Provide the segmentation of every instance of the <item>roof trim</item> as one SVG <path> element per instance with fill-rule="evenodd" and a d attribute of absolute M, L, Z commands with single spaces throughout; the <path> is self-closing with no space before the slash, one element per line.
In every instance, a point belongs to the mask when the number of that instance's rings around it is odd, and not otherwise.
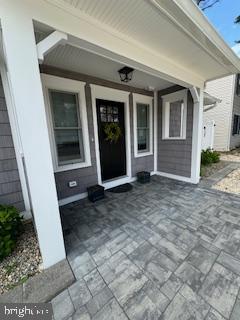
<path fill-rule="evenodd" d="M 196 4 L 191 0 L 174 0 L 170 1 L 154 0 L 149 0 L 157 9 L 163 13 L 176 25 L 187 35 L 196 43 L 207 53 L 226 69 L 226 73 L 221 76 L 227 76 L 227 75 L 236 73 L 240 71 L 240 60 L 238 57 L 223 39 L 215 29 Z M 208 81 L 213 79 L 207 79 Z"/>

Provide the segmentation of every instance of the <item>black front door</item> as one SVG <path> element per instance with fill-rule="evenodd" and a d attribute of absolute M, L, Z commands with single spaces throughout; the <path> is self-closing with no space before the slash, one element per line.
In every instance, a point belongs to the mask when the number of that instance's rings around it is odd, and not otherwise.
<path fill-rule="evenodd" d="M 118 177 L 126 175 L 126 159 L 125 136 L 124 113 L 124 103 L 105 100 L 98 99 L 96 100 L 97 112 L 98 130 L 101 171 L 102 180 L 104 181 Z"/>

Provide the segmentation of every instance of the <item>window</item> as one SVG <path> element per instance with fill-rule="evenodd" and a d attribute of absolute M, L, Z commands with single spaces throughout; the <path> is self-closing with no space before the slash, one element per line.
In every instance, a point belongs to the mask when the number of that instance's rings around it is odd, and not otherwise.
<path fill-rule="evenodd" d="M 186 132 L 187 110 L 187 90 L 181 90 L 168 95 L 162 96 L 162 139 L 186 139 Z"/>
<path fill-rule="evenodd" d="M 149 112 L 150 106 L 146 104 L 143 104 L 137 103 L 137 134 L 138 148 L 138 152 L 149 152 L 149 125 L 150 127 L 149 118 Z"/>
<path fill-rule="evenodd" d="M 239 135 L 240 133 L 240 116 L 238 115 L 234 115 L 233 124 L 232 136 L 233 135 Z"/>
<path fill-rule="evenodd" d="M 47 108 L 48 122 L 53 161 L 55 171 L 62 171 L 86 167 L 91 165 L 89 142 L 88 127 L 85 97 L 85 83 L 78 81 L 47 75 L 42 75 L 42 80 L 45 87 L 45 99 Z"/>
<path fill-rule="evenodd" d="M 71 163 L 75 163 L 84 162 L 84 153 L 82 132 L 80 116 L 79 115 L 79 105 L 78 101 L 77 94 L 73 93 L 64 92 L 49 90 L 51 108 L 54 134 L 57 153 L 57 158 L 59 166 Z"/>
<path fill-rule="evenodd" d="M 236 79 L 236 93 L 239 97 L 240 95 L 240 74 L 237 74 Z"/>
<path fill-rule="evenodd" d="M 133 94 L 134 110 L 134 145 L 135 157 L 139 157 L 148 155 L 152 154 L 152 101 L 152 97 L 137 94 Z"/>

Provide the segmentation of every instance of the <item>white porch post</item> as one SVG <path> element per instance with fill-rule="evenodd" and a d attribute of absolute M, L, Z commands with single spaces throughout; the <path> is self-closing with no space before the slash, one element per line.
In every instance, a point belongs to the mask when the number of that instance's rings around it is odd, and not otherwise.
<path fill-rule="evenodd" d="M 23 12 L 7 10 L 2 9 L 0 14 L 5 54 L 8 72 L 7 72 L 10 88 L 19 128 L 19 132 L 22 145 L 33 212 L 44 268 L 47 268 L 65 258 L 65 251 L 57 197 L 50 148 L 41 82 L 32 20 Z"/>
<path fill-rule="evenodd" d="M 191 169 L 191 182 L 195 184 L 199 183 L 200 177 L 200 168 L 201 156 L 202 136 L 202 132 L 203 110 L 203 101 L 204 93 L 203 89 L 198 89 L 195 87 L 191 87 L 190 91 L 192 95 L 194 104 L 193 111 L 193 121 L 192 142 L 192 148 Z"/>

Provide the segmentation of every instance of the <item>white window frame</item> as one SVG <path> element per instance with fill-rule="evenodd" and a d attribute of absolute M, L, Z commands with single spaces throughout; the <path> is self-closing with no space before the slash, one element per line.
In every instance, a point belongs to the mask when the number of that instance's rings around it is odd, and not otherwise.
<path fill-rule="evenodd" d="M 177 91 L 173 93 L 162 96 L 162 140 L 184 140 L 186 139 L 187 119 L 187 95 L 188 91 L 189 90 L 185 89 L 183 90 Z M 170 137 L 169 135 L 170 109 L 170 103 L 176 102 L 180 100 L 181 100 L 183 101 L 181 111 L 181 133 L 179 137 Z"/>
<path fill-rule="evenodd" d="M 86 82 L 83 82 L 54 76 L 45 74 L 41 74 L 45 103 L 50 141 L 52 156 L 54 171 L 59 172 L 83 168 L 91 166 L 91 159 L 89 137 L 88 124 L 86 104 L 85 89 Z M 84 151 L 84 162 L 65 164 L 59 164 L 58 161 L 57 151 L 55 138 L 53 126 L 53 122 L 49 92 L 51 90 L 56 90 L 64 92 L 74 93 L 78 95 L 79 111 L 80 121 L 81 121 L 83 145 Z"/>
<path fill-rule="evenodd" d="M 134 140 L 134 157 L 137 158 L 146 156 L 153 155 L 153 97 L 151 96 L 147 96 L 140 94 L 133 93 L 133 120 Z M 149 105 L 149 150 L 145 152 L 140 152 L 138 149 L 138 144 L 137 125 L 137 104 L 145 104 Z"/>

